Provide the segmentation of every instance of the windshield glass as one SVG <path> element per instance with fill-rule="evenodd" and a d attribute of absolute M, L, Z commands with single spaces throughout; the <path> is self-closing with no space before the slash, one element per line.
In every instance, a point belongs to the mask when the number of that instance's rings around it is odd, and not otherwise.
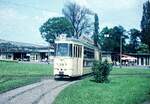
<path fill-rule="evenodd" d="M 56 56 L 69 56 L 68 51 L 68 44 L 66 43 L 59 43 L 58 45 L 57 43 L 56 52 Z"/>

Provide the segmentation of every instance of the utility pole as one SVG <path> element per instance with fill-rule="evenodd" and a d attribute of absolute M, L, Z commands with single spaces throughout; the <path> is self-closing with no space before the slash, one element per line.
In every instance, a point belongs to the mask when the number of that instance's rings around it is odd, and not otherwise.
<path fill-rule="evenodd" d="M 120 68 L 122 68 L 122 58 L 121 60 L 122 56 L 122 34 L 120 37 Z"/>

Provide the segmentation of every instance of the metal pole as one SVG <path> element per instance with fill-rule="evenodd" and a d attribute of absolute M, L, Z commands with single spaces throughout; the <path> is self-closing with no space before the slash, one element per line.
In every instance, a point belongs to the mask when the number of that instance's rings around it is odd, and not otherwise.
<path fill-rule="evenodd" d="M 122 58 L 121 60 L 122 56 L 122 36 L 120 36 L 120 68 L 122 68 Z"/>

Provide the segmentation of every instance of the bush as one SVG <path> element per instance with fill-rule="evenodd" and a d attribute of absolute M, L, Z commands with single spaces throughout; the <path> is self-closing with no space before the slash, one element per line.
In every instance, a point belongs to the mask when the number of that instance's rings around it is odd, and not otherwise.
<path fill-rule="evenodd" d="M 94 62 L 92 69 L 94 76 L 95 81 L 98 83 L 108 82 L 108 77 L 110 73 L 110 72 L 112 69 L 112 65 L 107 62 L 109 61 L 105 60 L 104 62 L 98 61 Z"/>

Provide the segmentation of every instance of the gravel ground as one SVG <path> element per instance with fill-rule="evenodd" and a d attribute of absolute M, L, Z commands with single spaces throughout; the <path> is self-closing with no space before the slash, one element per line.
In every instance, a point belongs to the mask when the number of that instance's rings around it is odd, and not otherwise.
<path fill-rule="evenodd" d="M 52 104 L 52 103 L 57 95 L 59 94 L 59 92 L 69 85 L 74 83 L 77 81 L 69 81 L 61 80 L 63 81 L 58 81 L 51 79 L 47 79 L 49 80 L 44 80 L 40 82 L 33 84 L 29 85 L 19 88 L 12 90 L 2 94 L 0 94 L 0 104 Z"/>

